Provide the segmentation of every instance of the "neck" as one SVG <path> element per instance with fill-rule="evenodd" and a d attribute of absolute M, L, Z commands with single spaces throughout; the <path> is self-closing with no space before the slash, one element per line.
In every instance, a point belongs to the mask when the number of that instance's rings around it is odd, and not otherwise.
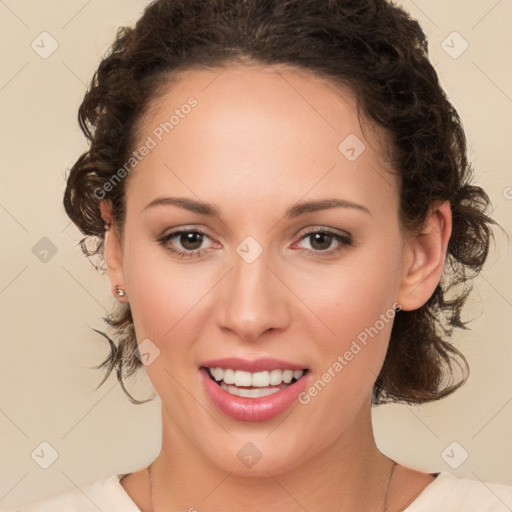
<path fill-rule="evenodd" d="M 220 468 L 202 454 L 162 408 L 163 430 L 161 452 L 152 464 L 153 496 L 154 512 L 172 509 L 181 510 L 221 510 L 225 512 L 238 512 L 241 508 L 246 512 L 260 511 L 264 503 L 266 512 L 304 509 L 310 512 L 340 511 L 345 512 L 382 511 L 389 477 L 393 466 L 392 461 L 380 452 L 375 443 L 369 410 L 359 418 L 329 446 L 285 471 L 279 472 L 266 471 L 258 476 L 249 476 Z M 305 447 L 297 447 L 298 452 Z"/>

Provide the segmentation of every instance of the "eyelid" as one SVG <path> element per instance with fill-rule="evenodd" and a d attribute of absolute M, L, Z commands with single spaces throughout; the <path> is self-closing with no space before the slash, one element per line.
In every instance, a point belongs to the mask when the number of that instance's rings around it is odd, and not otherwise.
<path fill-rule="evenodd" d="M 310 233 L 325 232 L 330 234 L 339 235 L 351 240 L 352 240 L 352 235 L 346 231 L 319 225 L 314 225 L 296 230 L 292 236 L 294 239 L 300 235 L 301 240 L 306 235 Z M 215 238 L 205 229 L 194 225 L 181 225 L 173 228 L 167 228 L 161 234 L 157 236 L 157 239 L 167 238 L 171 234 L 175 236 L 184 232 L 197 232 L 211 239 Z"/>
<path fill-rule="evenodd" d="M 302 228 L 295 233 L 294 237 L 302 233 L 302 237 L 306 234 L 320 232 L 324 232 L 333 234 L 337 234 L 341 236 L 344 236 L 348 238 L 352 238 L 352 235 L 348 232 L 340 229 L 334 228 L 329 227 L 321 225 L 313 225 L 305 228 Z"/>
<path fill-rule="evenodd" d="M 208 238 L 213 239 L 214 237 L 209 233 L 207 229 L 193 225 L 180 225 L 171 228 L 167 228 L 161 232 L 162 233 L 155 238 L 159 238 L 157 239 L 165 238 L 171 235 L 175 236 L 184 232 L 196 232 L 208 237 Z"/>
<path fill-rule="evenodd" d="M 300 230 L 294 234 L 294 238 L 299 237 L 298 243 L 307 237 L 308 235 L 316 233 L 324 233 L 333 236 L 337 238 L 341 238 L 344 243 L 348 245 L 353 245 L 354 241 L 352 236 L 349 232 L 342 230 L 337 229 L 324 226 L 317 225 Z"/>

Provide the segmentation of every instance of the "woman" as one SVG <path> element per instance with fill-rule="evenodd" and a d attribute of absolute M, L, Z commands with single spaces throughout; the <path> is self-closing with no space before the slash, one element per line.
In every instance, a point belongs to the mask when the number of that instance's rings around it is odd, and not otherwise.
<path fill-rule="evenodd" d="M 239 510 L 382 511 L 507 510 L 512 504 L 512 487 L 454 478 L 448 473 L 429 474 L 397 464 L 376 447 L 371 422 L 371 404 L 398 402 L 420 404 L 446 397 L 465 383 L 468 370 L 465 358 L 448 342 L 453 328 L 464 326 L 459 316 L 472 280 L 486 261 L 494 221 L 485 214 L 490 199 L 480 187 L 472 185 L 463 130 L 457 113 L 447 99 L 428 60 L 425 34 L 404 11 L 383 0 L 159 0 L 149 5 L 133 29 L 121 28 L 108 56 L 102 61 L 80 108 L 80 124 L 91 145 L 70 170 L 64 201 L 67 213 L 84 234 L 98 238 L 94 250 L 81 243 L 86 255 L 104 257 L 112 291 L 121 308 L 106 320 L 114 330 L 110 356 L 100 366 L 124 379 L 143 366 L 162 402 L 162 450 L 149 467 L 96 482 L 93 486 L 34 505 L 24 510 L 223 511 Z M 455 368 L 463 369 L 462 377 L 455 379 Z"/>

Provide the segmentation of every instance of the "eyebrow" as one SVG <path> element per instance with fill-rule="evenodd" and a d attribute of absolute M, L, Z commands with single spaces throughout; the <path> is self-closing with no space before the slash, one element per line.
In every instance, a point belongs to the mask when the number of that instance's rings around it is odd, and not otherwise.
<path fill-rule="evenodd" d="M 290 207 L 285 214 L 285 218 L 292 219 L 301 215 L 322 210 L 340 207 L 356 209 L 372 215 L 369 209 L 363 205 L 342 199 L 323 199 L 321 200 L 314 200 L 298 203 Z M 204 215 L 220 217 L 220 211 L 215 207 L 208 203 L 187 198 L 181 197 L 158 197 L 149 203 L 142 211 L 159 206 L 177 206 L 192 212 Z"/>

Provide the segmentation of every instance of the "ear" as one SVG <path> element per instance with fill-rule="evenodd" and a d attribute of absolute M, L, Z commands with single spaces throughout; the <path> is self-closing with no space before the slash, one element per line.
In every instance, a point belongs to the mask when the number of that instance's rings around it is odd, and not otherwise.
<path fill-rule="evenodd" d="M 406 242 L 402 280 L 399 289 L 397 300 L 403 310 L 415 310 L 424 305 L 433 294 L 439 282 L 444 269 L 447 249 L 452 229 L 452 215 L 449 200 L 431 208 L 420 233 L 411 235 Z"/>
<path fill-rule="evenodd" d="M 107 268 L 111 288 L 113 296 L 120 302 L 126 303 L 128 302 L 126 290 L 124 284 L 124 275 L 122 263 L 122 253 L 121 242 L 115 225 L 113 219 L 110 202 L 103 199 L 100 203 L 101 216 L 105 223 L 104 257 Z M 125 290 L 125 296 L 118 297 L 117 287 Z"/>

